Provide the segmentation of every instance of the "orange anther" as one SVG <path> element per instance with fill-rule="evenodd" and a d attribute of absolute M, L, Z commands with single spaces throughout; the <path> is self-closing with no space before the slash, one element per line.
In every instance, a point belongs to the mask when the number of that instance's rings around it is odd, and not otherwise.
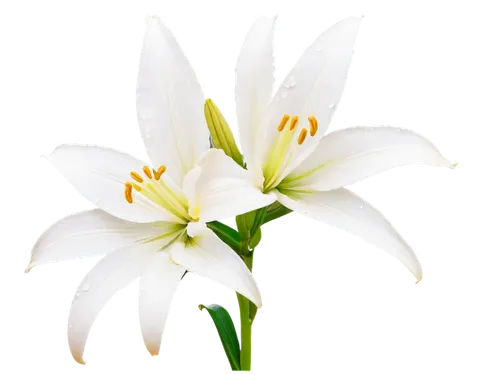
<path fill-rule="evenodd" d="M 156 180 L 159 180 L 164 172 L 166 171 L 166 169 L 165 165 L 161 165 L 158 169 L 158 171 L 154 170 L 153 171 L 154 175 Z"/>
<path fill-rule="evenodd" d="M 152 174 L 150 168 L 148 166 L 144 166 L 143 169 L 143 171 L 148 178 L 151 179 L 152 179 Z"/>
<path fill-rule="evenodd" d="M 282 119 L 277 129 L 278 129 L 279 133 L 280 132 L 284 129 L 290 118 L 291 117 L 287 114 L 285 114 Z"/>
<path fill-rule="evenodd" d="M 290 127 L 290 131 L 293 131 L 296 127 L 298 123 L 299 119 L 299 117 L 295 115 L 294 117 L 293 115 L 291 120 Z"/>
<path fill-rule="evenodd" d="M 298 144 L 301 145 L 305 140 L 308 132 L 306 128 L 302 128 L 300 133 L 298 137 Z"/>
<path fill-rule="evenodd" d="M 136 172 L 134 171 L 130 173 L 131 177 L 136 181 L 140 183 L 143 183 L 144 182 L 143 178 Z"/>
<path fill-rule="evenodd" d="M 125 193 L 124 191 L 125 198 L 127 201 L 127 202 L 131 204 L 133 202 L 132 193 L 132 184 L 128 182 L 125 185 Z"/>
<path fill-rule="evenodd" d="M 308 117 L 309 122 L 310 126 L 310 135 L 313 136 L 317 133 L 318 129 L 318 123 L 315 117 L 311 115 L 311 116 Z"/>

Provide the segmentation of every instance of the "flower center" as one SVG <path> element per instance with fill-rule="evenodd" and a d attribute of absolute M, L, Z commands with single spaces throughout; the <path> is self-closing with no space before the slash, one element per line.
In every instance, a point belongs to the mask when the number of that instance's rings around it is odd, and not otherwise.
<path fill-rule="evenodd" d="M 318 123 L 315 117 L 311 115 L 308 117 L 309 129 L 303 127 L 298 131 L 299 116 L 292 116 L 285 114 L 277 128 L 279 135 L 275 137 L 270 149 L 266 162 L 263 167 L 263 173 L 265 177 L 264 188 L 265 191 L 274 188 L 286 175 L 288 167 L 295 154 L 297 148 L 303 144 L 308 134 L 313 138 L 318 130 Z"/>
<path fill-rule="evenodd" d="M 148 166 L 144 166 L 142 171 L 143 175 L 135 171 L 130 172 L 133 182 L 126 182 L 124 195 L 127 202 L 131 204 L 135 203 L 140 204 L 147 202 L 152 203 L 165 209 L 178 218 L 182 222 L 188 222 L 194 220 L 188 213 L 188 203 L 186 198 L 180 189 L 176 188 L 172 188 L 173 183 L 167 184 L 162 177 L 167 168 L 163 164 L 156 170 L 151 170 Z M 135 195 L 136 200 L 134 200 L 133 191 Z"/>

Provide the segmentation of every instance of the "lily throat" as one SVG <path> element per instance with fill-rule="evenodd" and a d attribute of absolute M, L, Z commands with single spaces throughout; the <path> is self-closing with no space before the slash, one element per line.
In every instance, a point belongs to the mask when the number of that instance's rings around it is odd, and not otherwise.
<path fill-rule="evenodd" d="M 125 183 L 124 198 L 129 204 L 152 205 L 158 206 L 168 211 L 177 218 L 180 223 L 187 223 L 191 221 L 195 221 L 198 219 L 188 214 L 188 202 L 183 192 L 172 183 L 164 174 L 166 170 L 166 166 L 162 165 L 157 169 L 151 170 L 148 166 L 144 166 L 141 173 L 134 171 L 130 172 L 131 181 Z"/>
<path fill-rule="evenodd" d="M 318 130 L 318 123 L 316 119 L 313 115 L 308 116 L 308 128 L 304 127 L 299 128 L 300 117 L 296 115 L 292 116 L 285 113 L 277 128 L 278 135 L 274 137 L 274 139 L 262 169 L 264 177 L 264 191 L 268 191 L 274 188 L 285 178 L 289 171 L 290 164 L 294 157 L 297 148 L 304 144 L 308 135 L 313 138 Z"/>

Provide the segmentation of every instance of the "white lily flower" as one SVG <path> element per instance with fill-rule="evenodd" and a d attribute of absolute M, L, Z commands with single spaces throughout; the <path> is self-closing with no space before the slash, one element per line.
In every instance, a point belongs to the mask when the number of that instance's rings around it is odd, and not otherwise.
<path fill-rule="evenodd" d="M 283 82 L 273 97 L 273 39 L 275 19 L 260 17 L 253 25 L 246 38 L 237 63 L 236 74 L 236 104 L 241 143 L 247 165 L 265 193 L 276 194 L 280 203 L 290 209 L 348 231 L 383 249 L 396 257 L 420 280 L 422 276 L 421 266 L 414 252 L 385 218 L 369 204 L 343 187 L 388 169 L 407 164 L 417 163 L 454 168 L 456 164 L 444 159 L 434 145 L 424 138 L 408 130 L 389 127 L 362 127 L 343 130 L 324 135 L 338 106 L 345 83 L 361 18 L 352 17 L 341 21 L 327 30 L 307 49 Z"/>
<path fill-rule="evenodd" d="M 252 181 L 250 174 L 235 163 L 220 150 L 209 150 L 209 135 L 204 117 L 204 96 L 193 70 L 170 31 L 156 18 L 148 18 L 137 85 L 137 100 L 138 118 L 144 142 L 152 162 L 152 167 L 131 156 L 111 149 L 93 146 L 66 145 L 58 147 L 48 158 L 82 194 L 99 208 L 67 217 L 50 227 L 35 244 L 27 271 L 38 264 L 102 255 L 106 255 L 85 278 L 75 294 L 69 319 L 68 332 L 70 349 L 76 361 L 83 364 L 83 352 L 88 334 L 95 319 L 108 300 L 119 290 L 140 277 L 140 323 L 145 344 L 152 355 L 158 354 L 165 322 L 176 286 L 187 270 L 214 280 L 240 293 L 260 307 L 261 297 L 253 277 L 239 256 L 208 229 L 203 223 L 244 213 L 270 204 L 275 199 L 262 194 Z"/>

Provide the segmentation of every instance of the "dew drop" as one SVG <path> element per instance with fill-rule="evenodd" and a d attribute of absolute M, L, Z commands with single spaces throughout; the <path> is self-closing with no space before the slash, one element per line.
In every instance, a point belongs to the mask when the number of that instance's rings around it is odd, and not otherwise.
<path fill-rule="evenodd" d="M 283 99 L 286 99 L 288 95 L 288 92 L 286 91 L 282 91 L 281 96 Z"/>
<path fill-rule="evenodd" d="M 291 87 L 291 84 L 287 82 L 286 81 L 283 85 L 284 88 L 287 89 Z"/>
<path fill-rule="evenodd" d="M 86 283 L 82 285 L 82 290 L 83 292 L 87 292 L 89 291 L 91 287 L 90 288 L 90 284 Z"/>
<path fill-rule="evenodd" d="M 333 103 L 328 106 L 329 109 L 333 109 L 335 107 L 335 103 L 334 105 Z"/>
<path fill-rule="evenodd" d="M 296 82 L 291 82 L 290 84 L 290 88 L 292 88 L 296 86 Z"/>

